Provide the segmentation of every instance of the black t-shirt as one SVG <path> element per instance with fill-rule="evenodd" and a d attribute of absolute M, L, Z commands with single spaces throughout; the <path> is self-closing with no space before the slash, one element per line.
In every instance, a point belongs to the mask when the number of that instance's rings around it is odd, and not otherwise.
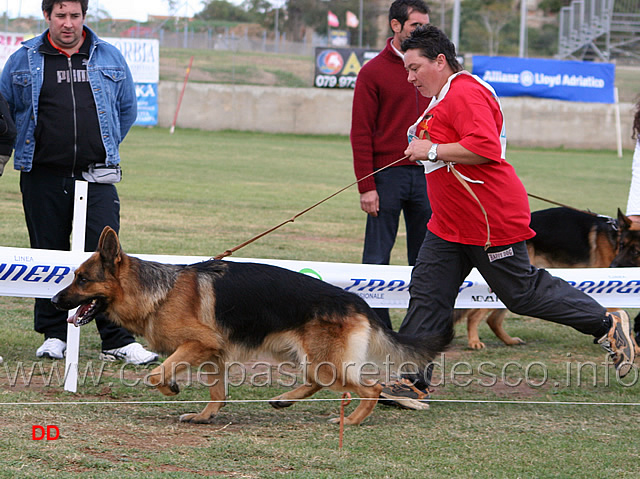
<path fill-rule="evenodd" d="M 35 133 L 36 144 L 33 165 L 33 169 L 48 169 L 51 173 L 62 176 L 78 176 L 91 163 L 104 163 L 106 154 L 102 140 L 95 102 L 89 82 L 87 67 L 91 42 L 91 33 L 86 31 L 86 37 L 78 52 L 69 57 L 55 48 L 50 42 L 47 34 L 39 51 L 45 55 L 43 82 L 38 104 L 38 116 Z"/>

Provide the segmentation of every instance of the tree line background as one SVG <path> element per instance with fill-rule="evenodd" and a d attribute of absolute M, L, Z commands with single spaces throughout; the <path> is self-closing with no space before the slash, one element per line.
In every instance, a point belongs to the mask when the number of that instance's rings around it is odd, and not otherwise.
<path fill-rule="evenodd" d="M 278 31 L 286 34 L 290 41 L 302 41 L 310 28 L 319 35 L 328 35 L 327 13 L 330 9 L 341 21 L 340 28 L 350 30 L 351 46 L 358 46 L 359 29 L 343 27 L 346 12 L 350 11 L 359 16 L 360 0 L 280 0 L 276 16 L 276 6 L 267 0 L 246 0 L 237 6 L 226 0 L 212 0 L 206 3 L 202 11 L 196 14 L 195 19 L 206 24 L 210 22 L 229 22 L 258 24 L 271 33 L 276 30 L 275 22 L 278 17 Z M 495 55 L 510 55 L 518 53 L 520 20 L 520 0 L 464 0 L 461 10 L 459 51 Z M 569 4 L 571 0 L 541 0 L 535 13 L 535 21 L 527 26 L 529 56 L 553 56 L 557 51 L 558 34 L 557 15 L 561 7 Z M 380 32 L 380 2 L 363 1 L 363 18 L 359 18 L 362 25 L 362 45 L 369 47 L 380 46 L 379 38 L 389 35 L 389 31 Z M 427 2 L 431 9 L 431 22 L 450 34 L 453 2 L 443 0 L 435 3 Z"/>

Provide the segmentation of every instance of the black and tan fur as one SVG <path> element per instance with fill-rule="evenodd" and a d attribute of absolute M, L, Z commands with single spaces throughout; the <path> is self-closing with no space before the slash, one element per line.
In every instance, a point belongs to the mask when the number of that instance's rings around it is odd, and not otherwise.
<path fill-rule="evenodd" d="M 618 251 L 616 256 L 611 264 L 611 267 L 640 267 L 640 224 L 636 222 L 632 222 L 630 218 L 626 216 L 618 209 L 618 222 L 620 229 L 620 235 Z M 640 343 L 640 312 L 634 319 L 634 328 L 636 343 Z M 636 354 L 640 356 L 640 347 L 636 349 Z"/>
<path fill-rule="evenodd" d="M 348 424 L 360 424 L 374 409 L 382 387 L 377 381 L 359 377 L 358 368 L 366 362 L 390 360 L 395 365 L 410 361 L 422 368 L 451 342 L 452 334 L 424 338 L 406 337 L 386 328 L 361 297 L 317 279 L 272 265 L 215 260 L 189 265 L 170 265 L 142 260 L 125 254 L 114 231 L 107 227 L 102 234 L 96 252 L 76 270 L 72 284 L 55 295 L 52 301 L 58 308 L 68 310 L 80 306 L 75 316 L 69 320 L 77 325 L 87 324 L 98 312 L 105 311 L 111 320 L 137 335 L 143 336 L 154 351 L 168 355 L 166 361 L 149 373 L 149 382 L 167 396 L 179 393 L 174 374 L 182 369 L 208 364 L 214 385 L 210 387 L 211 402 L 199 413 L 180 416 L 181 421 L 204 423 L 219 411 L 225 402 L 224 365 L 225 361 L 246 359 L 269 353 L 278 360 L 306 364 L 307 383 L 272 399 L 271 405 L 278 408 L 291 406 L 295 400 L 307 398 L 329 383 L 332 390 L 354 392 L 363 399 L 344 422 Z M 333 370 L 317 366 L 327 363 L 334 366 Z"/>
<path fill-rule="evenodd" d="M 564 207 L 560 207 L 532 212 L 530 225 L 537 235 L 526 242 L 531 264 L 541 268 L 605 268 L 610 266 L 617 254 L 621 228 L 620 212 L 618 221 L 608 217 L 594 215 Z M 487 323 L 496 336 L 507 345 L 525 344 L 522 339 L 510 336 L 503 328 L 503 323 L 508 311 L 504 309 L 460 309 L 454 311 L 454 323 L 467 319 L 468 344 L 471 349 L 481 349 L 486 346 L 479 338 L 478 325 L 486 318 Z M 640 251 L 640 230 L 637 234 L 638 247 L 636 251 Z M 626 249 L 632 250 L 631 244 Z"/>
<path fill-rule="evenodd" d="M 618 209 L 618 223 L 620 231 L 617 253 L 611 264 L 611 267 L 640 267 L 640 224 L 633 222 Z"/>

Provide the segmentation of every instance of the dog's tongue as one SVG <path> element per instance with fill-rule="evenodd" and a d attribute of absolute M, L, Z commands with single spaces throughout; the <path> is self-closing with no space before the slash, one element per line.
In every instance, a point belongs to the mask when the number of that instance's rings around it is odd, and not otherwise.
<path fill-rule="evenodd" d="M 73 315 L 68 317 L 67 320 L 68 323 L 72 324 L 77 327 L 78 325 L 77 323 L 79 318 L 78 313 L 78 311 L 76 311 Z"/>
<path fill-rule="evenodd" d="M 80 319 L 87 311 L 91 306 L 91 304 L 87 304 L 85 305 L 81 305 L 72 316 L 68 317 L 67 322 L 74 325 L 74 326 L 79 327 L 78 322 Z"/>

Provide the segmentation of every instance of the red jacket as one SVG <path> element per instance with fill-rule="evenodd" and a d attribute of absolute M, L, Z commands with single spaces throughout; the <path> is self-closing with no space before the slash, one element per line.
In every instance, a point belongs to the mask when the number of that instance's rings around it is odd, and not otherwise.
<path fill-rule="evenodd" d="M 458 143 L 466 149 L 490 160 L 489 162 L 475 165 L 456 164 L 455 169 L 463 176 L 482 183 L 468 183 L 487 213 L 492 246 L 505 246 L 529 239 L 535 235 L 530 226 L 530 217 L 528 197 L 525 189 L 512 166 L 505 159 L 506 136 L 501 142 L 501 135 L 504 120 L 500 106 L 491 92 L 470 75 L 460 74 L 452 80 L 446 95 L 439 94 L 440 102 L 428 112 L 430 116 L 427 126 L 431 139 L 436 143 Z M 479 204 L 447 167 L 443 166 L 427 174 L 427 185 L 433 214 L 428 224 L 429 231 L 446 241 L 479 246 L 484 245 L 487 239 L 487 225 Z"/>
<path fill-rule="evenodd" d="M 406 131 L 428 106 L 430 99 L 423 97 L 408 80 L 403 61 L 393 49 L 389 38 L 386 46 L 378 55 L 363 66 L 357 77 L 354 94 L 352 110 L 352 120 L 350 136 L 353 153 L 355 176 L 359 179 L 388 164 L 404 156 L 404 152 L 408 145 Z M 375 183 L 373 175 L 358 184 L 359 193 L 375 190 Z M 405 160 L 396 165 L 416 165 L 416 163 Z"/>

